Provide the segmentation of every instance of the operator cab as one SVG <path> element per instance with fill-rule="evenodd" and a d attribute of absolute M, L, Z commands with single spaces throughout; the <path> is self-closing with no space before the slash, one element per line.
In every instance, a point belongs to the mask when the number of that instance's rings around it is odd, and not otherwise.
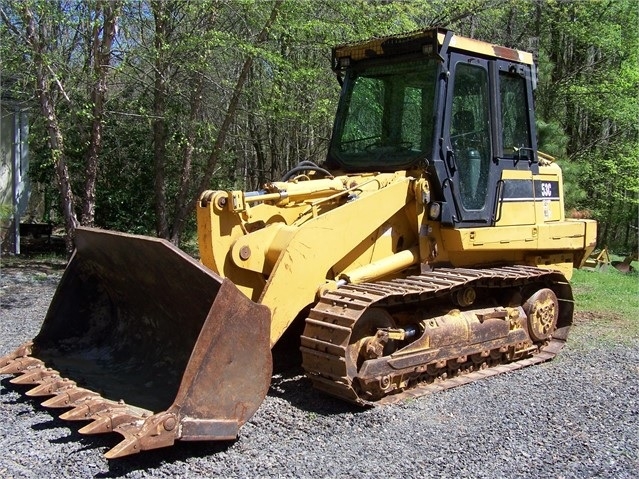
<path fill-rule="evenodd" d="M 531 54 L 457 36 L 444 29 L 432 29 L 402 36 L 385 38 L 333 48 L 333 68 L 343 86 L 328 154 L 328 166 L 348 172 L 414 170 L 426 170 L 430 177 L 435 200 L 440 203 L 441 223 L 453 226 L 493 226 L 499 219 L 501 202 L 505 193 L 534 196 L 532 175 L 538 173 L 532 93 L 534 85 L 534 66 Z M 530 181 L 524 173 L 525 184 L 507 184 L 501 179 L 504 169 L 530 172 Z"/>

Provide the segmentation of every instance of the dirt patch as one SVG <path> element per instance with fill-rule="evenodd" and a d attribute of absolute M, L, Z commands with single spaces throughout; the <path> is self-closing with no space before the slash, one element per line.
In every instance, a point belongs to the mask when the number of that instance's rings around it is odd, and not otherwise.
<path fill-rule="evenodd" d="M 580 324 L 598 322 L 623 322 L 623 318 L 620 314 L 613 312 L 585 311 L 575 311 L 573 318 L 573 324 Z"/>
<path fill-rule="evenodd" d="M 27 275 L 31 274 L 35 275 L 45 273 L 45 274 L 57 272 L 61 272 L 67 266 L 67 257 L 54 255 L 38 257 L 32 257 L 24 255 L 18 256 L 3 256 L 0 262 L 0 274 L 20 271 Z"/>

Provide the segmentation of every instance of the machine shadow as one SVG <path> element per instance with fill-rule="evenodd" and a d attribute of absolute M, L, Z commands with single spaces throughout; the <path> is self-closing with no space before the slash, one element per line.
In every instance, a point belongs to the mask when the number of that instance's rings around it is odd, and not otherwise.
<path fill-rule="evenodd" d="M 225 451 L 236 441 L 212 442 L 178 442 L 174 445 L 170 447 L 145 451 L 140 454 L 128 456 L 114 460 L 108 461 L 108 471 L 100 472 L 93 477 L 98 478 L 112 478 L 121 477 L 135 471 L 147 471 L 154 468 L 160 467 L 163 463 L 185 462 L 190 459 L 204 457 L 214 455 Z"/>
<path fill-rule="evenodd" d="M 310 380 L 306 377 L 302 365 L 302 355 L 300 351 L 300 339 L 305 325 L 303 319 L 304 315 L 300 315 L 284 334 L 272 350 L 273 362 L 273 374 L 268 396 L 281 398 L 301 410 L 327 416 L 336 414 L 361 412 L 366 409 L 333 397 L 314 389 Z"/>

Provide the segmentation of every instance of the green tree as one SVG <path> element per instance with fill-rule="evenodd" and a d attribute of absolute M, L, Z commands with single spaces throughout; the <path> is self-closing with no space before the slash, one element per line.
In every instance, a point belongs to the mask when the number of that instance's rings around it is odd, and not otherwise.
<path fill-rule="evenodd" d="M 340 86 L 330 71 L 330 48 L 338 44 L 438 25 L 467 36 L 534 52 L 540 65 L 536 105 L 540 149 L 560 158 L 566 174 L 566 196 L 568 207 L 590 211 L 601 223 L 600 242 L 630 244 L 637 208 L 638 98 L 637 33 L 624 27 L 639 21 L 632 0 L 565 2 L 554 0 L 421 0 L 405 1 L 279 0 L 271 2 L 249 2 L 242 0 L 152 0 L 111 2 L 103 1 L 8 0 L 1 8 L 3 74 L 20 78 L 17 84 L 25 100 L 36 90 L 40 114 L 31 131 L 43 131 L 31 152 L 46 151 L 47 161 L 40 161 L 41 176 L 53 171 L 68 230 L 78 222 L 147 234 L 151 231 L 176 243 L 192 228 L 192 208 L 203 190 L 213 188 L 258 188 L 265 182 L 278 179 L 301 160 L 324 161 Z"/>
<path fill-rule="evenodd" d="M 66 233 L 67 251 L 71 253 L 73 246 L 73 233 L 77 224 L 94 225 L 95 189 L 99 157 L 102 147 L 104 105 L 107 93 L 112 44 L 116 33 L 116 23 L 121 3 L 116 1 L 98 1 L 81 4 L 47 1 L 9 1 L 0 10 L 3 38 L 2 57 L 18 79 L 19 91 L 15 94 L 29 101 L 28 90 L 35 91 L 45 130 L 50 154 L 49 159 L 54 169 L 60 197 Z M 84 182 L 79 221 L 69 161 L 69 152 L 65 142 L 66 130 L 72 127 L 66 119 L 78 119 L 87 126 L 88 133 L 84 142 Z"/>
<path fill-rule="evenodd" d="M 548 62 L 542 70 L 538 103 L 540 115 L 561 125 L 568 138 L 566 153 L 568 160 L 580 166 L 568 169 L 579 176 L 571 180 L 589 195 L 575 195 L 573 207 L 590 211 L 599 222 L 599 242 L 611 246 L 626 247 L 636 245 L 629 233 L 637 224 L 637 173 L 639 145 L 639 128 L 637 121 L 639 110 L 639 64 L 636 53 L 639 49 L 639 37 L 635 31 L 623 27 L 639 23 L 638 11 L 634 2 L 620 0 L 584 2 L 539 2 L 538 7 L 542 51 L 540 57 Z"/>

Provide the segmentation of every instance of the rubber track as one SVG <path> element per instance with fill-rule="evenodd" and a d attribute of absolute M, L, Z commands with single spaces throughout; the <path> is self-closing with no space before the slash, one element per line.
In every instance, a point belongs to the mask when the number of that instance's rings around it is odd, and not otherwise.
<path fill-rule="evenodd" d="M 346 352 L 353 327 L 368 308 L 401 304 L 419 304 L 451 293 L 455 290 L 469 286 L 496 288 L 519 286 L 539 281 L 567 282 L 561 274 L 550 270 L 526 266 L 514 266 L 501 268 L 479 269 L 444 268 L 419 275 L 396 280 L 345 286 L 325 294 L 310 312 L 306 322 L 306 327 L 301 339 L 302 363 L 314 387 L 329 394 L 360 405 L 379 405 L 399 402 L 470 383 L 471 382 L 551 360 L 564 347 L 565 339 L 554 338 L 532 356 L 430 383 L 420 383 L 410 389 L 386 396 L 374 402 L 361 398 L 352 386 L 352 379 L 347 372 Z M 558 298 L 562 301 L 572 301 L 572 298 Z M 564 328 L 564 338 L 568 331 Z"/>

